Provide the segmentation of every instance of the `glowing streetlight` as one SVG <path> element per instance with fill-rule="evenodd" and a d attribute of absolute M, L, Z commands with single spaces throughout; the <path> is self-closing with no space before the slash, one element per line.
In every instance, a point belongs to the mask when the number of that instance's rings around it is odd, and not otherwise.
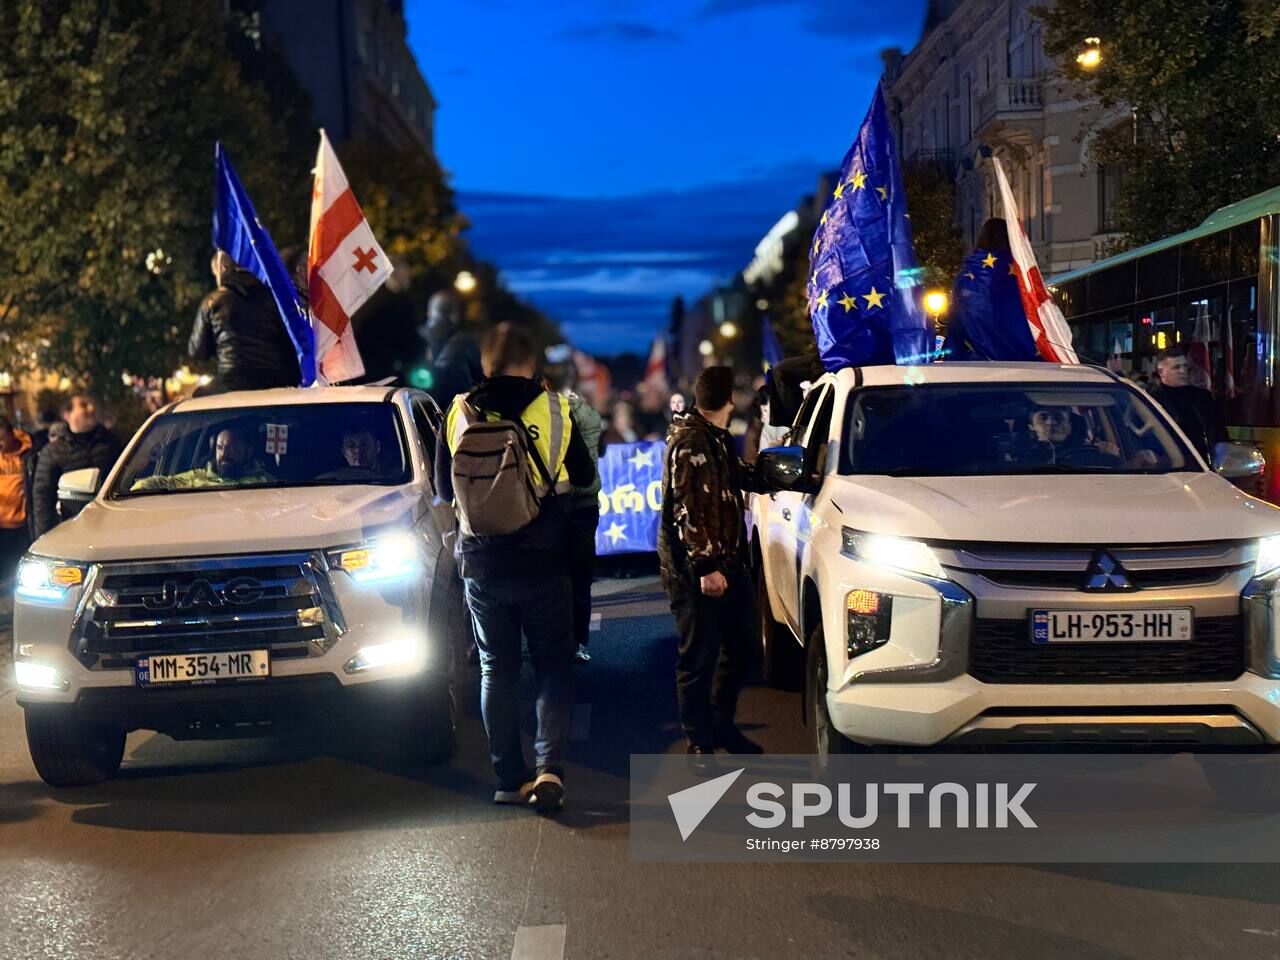
<path fill-rule="evenodd" d="M 1094 70 L 1102 63 L 1102 55 L 1100 47 L 1100 37 L 1089 37 L 1085 39 L 1086 48 L 1076 56 L 1076 63 L 1085 70 Z"/>
<path fill-rule="evenodd" d="M 761 298 L 756 301 L 756 308 L 761 311 L 766 311 L 769 307 L 769 300 Z"/>
<path fill-rule="evenodd" d="M 474 291 L 478 287 L 478 282 L 473 274 L 469 271 L 463 270 L 458 273 L 454 282 L 455 289 L 462 294 L 468 294 Z"/>
<path fill-rule="evenodd" d="M 705 357 L 711 356 L 714 350 L 714 347 L 711 341 L 705 339 L 700 342 L 698 349 L 701 355 Z"/>
<path fill-rule="evenodd" d="M 730 321 L 726 321 L 719 325 L 719 332 L 722 337 L 726 339 L 730 339 L 736 336 L 738 332 L 736 325 Z"/>
<path fill-rule="evenodd" d="M 936 324 L 940 315 L 946 311 L 949 304 L 949 300 L 948 296 L 944 291 L 938 290 L 927 291 L 924 297 L 924 305 L 926 309 L 932 316 Z"/>

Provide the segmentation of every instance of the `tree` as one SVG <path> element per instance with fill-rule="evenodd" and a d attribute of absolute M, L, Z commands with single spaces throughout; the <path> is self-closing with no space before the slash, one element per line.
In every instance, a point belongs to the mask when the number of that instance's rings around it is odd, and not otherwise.
<path fill-rule="evenodd" d="M 170 370 L 184 353 L 191 313 L 209 284 L 213 144 L 223 139 L 266 226 L 278 235 L 297 236 L 305 230 L 305 207 L 296 204 L 296 180 L 306 173 L 289 165 L 289 139 L 269 111 L 265 94 L 243 79 L 237 59 L 229 53 L 220 5 L 201 0 L 15 0 L 0 6 L 0 219 L 5 231 L 5 256 L 0 259 L 0 352 L 65 373 L 109 397 L 122 392 L 121 371 L 156 374 Z"/>
<path fill-rule="evenodd" d="M 955 182 L 942 165 L 931 163 L 907 163 L 903 169 L 903 179 L 917 259 L 924 271 L 923 282 L 926 288 L 939 287 L 950 288 L 965 256 L 964 240 L 954 223 L 955 199 Z"/>
<path fill-rule="evenodd" d="M 1179 0 L 1175 3 L 1156 3 L 1151 0 L 1075 0 L 1036 10 L 1045 25 L 1045 49 L 1062 63 L 1064 76 L 1080 85 L 1102 107 L 1122 110 L 1119 122 L 1096 135 L 1090 153 L 1097 162 L 1118 165 L 1124 173 L 1116 208 L 1130 243 L 1148 242 L 1194 226 L 1216 208 L 1280 184 L 1280 10 L 1274 0 Z M 1075 62 L 1086 36 L 1101 38 L 1102 63 L 1090 71 Z"/>

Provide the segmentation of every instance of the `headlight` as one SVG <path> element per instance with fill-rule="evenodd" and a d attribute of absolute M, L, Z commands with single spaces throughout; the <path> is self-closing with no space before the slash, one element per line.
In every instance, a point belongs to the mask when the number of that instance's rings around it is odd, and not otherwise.
<path fill-rule="evenodd" d="M 1280 567 L 1280 536 L 1271 536 L 1260 539 L 1258 543 L 1258 551 L 1254 576 L 1262 576 L 1275 570 Z"/>
<path fill-rule="evenodd" d="M 872 564 L 941 580 L 950 579 L 928 545 L 921 542 L 889 535 L 860 532 L 849 528 L 842 528 L 842 550 L 846 555 Z"/>
<path fill-rule="evenodd" d="M 19 687 L 32 689 L 63 690 L 67 689 L 70 684 L 52 667 L 41 663 L 19 660 L 14 663 L 15 678 Z"/>
<path fill-rule="evenodd" d="M 388 642 L 362 647 L 355 656 L 344 665 L 344 670 L 350 674 L 381 667 L 400 666 L 415 663 L 421 668 L 423 648 L 417 638 L 407 637 Z"/>
<path fill-rule="evenodd" d="M 78 591 L 84 582 L 85 567 L 55 560 L 35 557 L 26 557 L 20 563 L 17 572 L 15 594 L 24 599 L 48 602 L 58 602 L 74 591 Z"/>
<path fill-rule="evenodd" d="M 332 551 L 330 555 L 331 564 L 349 573 L 356 582 L 367 583 L 407 577 L 418 569 L 418 552 L 416 540 L 409 533 L 395 533 L 382 536 L 356 547 Z"/>

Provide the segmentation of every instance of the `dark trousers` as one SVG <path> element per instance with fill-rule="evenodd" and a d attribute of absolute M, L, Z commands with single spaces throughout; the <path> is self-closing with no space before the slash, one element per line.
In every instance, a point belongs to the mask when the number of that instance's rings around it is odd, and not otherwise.
<path fill-rule="evenodd" d="M 679 715 L 682 728 L 690 742 L 708 749 L 714 744 L 716 728 L 733 724 L 738 699 L 748 668 L 755 638 L 753 586 L 744 569 L 728 575 L 728 591 L 719 598 L 708 597 L 701 592 L 699 578 L 687 569 L 668 581 L 667 588 L 679 636 L 676 682 Z"/>
<path fill-rule="evenodd" d="M 589 641 L 592 600 L 591 592 L 596 563 L 596 532 L 599 522 L 599 506 L 597 501 L 588 506 L 571 510 L 570 517 L 572 528 L 570 536 L 570 575 L 572 583 L 573 623 L 573 638 L 576 645 L 585 647 Z"/>
<path fill-rule="evenodd" d="M 573 645 L 571 633 L 571 587 L 568 575 L 543 577 L 464 579 L 465 596 L 472 619 L 481 661 L 481 712 L 489 741 L 492 763 L 501 789 L 515 789 L 531 778 L 520 737 L 519 681 L 522 664 L 522 633 L 527 642 L 535 677 L 537 726 L 535 741 L 535 769 L 563 775 L 563 759 L 570 734 L 573 702 Z"/>
<path fill-rule="evenodd" d="M 0 528 L 0 583 L 5 583 L 15 576 L 18 563 L 31 543 L 26 525 L 16 528 Z"/>

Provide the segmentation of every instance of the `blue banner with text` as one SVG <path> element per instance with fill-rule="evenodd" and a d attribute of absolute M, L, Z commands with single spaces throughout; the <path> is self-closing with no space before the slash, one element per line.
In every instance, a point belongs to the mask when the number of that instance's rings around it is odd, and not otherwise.
<path fill-rule="evenodd" d="M 651 552 L 656 551 L 662 503 L 662 476 L 665 447 L 663 440 L 630 443 L 610 444 L 605 450 L 599 461 L 601 488 L 599 495 L 600 519 L 596 534 L 597 555 Z"/>

